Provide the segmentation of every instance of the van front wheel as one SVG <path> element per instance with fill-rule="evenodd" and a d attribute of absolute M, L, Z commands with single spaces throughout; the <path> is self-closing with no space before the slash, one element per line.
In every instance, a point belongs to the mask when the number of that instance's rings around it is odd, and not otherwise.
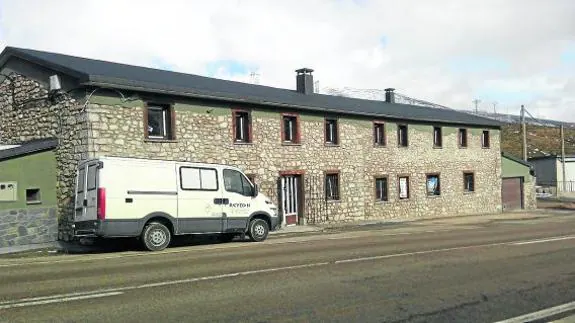
<path fill-rule="evenodd" d="M 146 225 L 142 233 L 142 241 L 145 248 L 150 251 L 159 251 L 165 249 L 169 245 L 171 238 L 171 234 L 168 228 L 164 225 L 160 223 L 156 222 L 152 222 Z"/>
<path fill-rule="evenodd" d="M 265 240 L 267 237 L 269 232 L 269 228 L 268 224 L 265 220 L 257 218 L 251 221 L 249 227 L 248 234 L 251 240 L 255 242 L 259 242 Z"/>

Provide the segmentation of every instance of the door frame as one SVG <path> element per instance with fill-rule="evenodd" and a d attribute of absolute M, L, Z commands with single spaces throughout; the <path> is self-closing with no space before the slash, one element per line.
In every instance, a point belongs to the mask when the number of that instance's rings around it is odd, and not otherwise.
<path fill-rule="evenodd" d="M 297 220 L 295 225 L 306 225 L 304 208 L 305 204 L 304 184 L 305 170 L 285 170 L 283 171 L 279 171 L 278 184 L 278 199 L 277 204 L 282 213 L 282 227 L 288 226 L 287 225 L 282 201 L 283 197 L 283 193 L 281 190 L 281 181 L 282 177 L 287 176 L 294 176 L 298 178 L 297 185 L 298 202 L 297 203 Z"/>
<path fill-rule="evenodd" d="M 525 209 L 524 186 L 524 176 L 513 176 L 509 177 L 502 177 L 501 193 L 502 197 L 502 208 L 504 212 L 506 210 L 504 209 L 503 208 L 503 180 L 508 179 L 519 179 L 520 197 L 520 210 L 524 210 Z"/>

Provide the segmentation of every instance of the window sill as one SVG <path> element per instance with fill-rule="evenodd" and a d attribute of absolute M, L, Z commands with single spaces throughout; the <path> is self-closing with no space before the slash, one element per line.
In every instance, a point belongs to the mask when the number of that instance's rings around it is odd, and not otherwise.
<path fill-rule="evenodd" d="M 442 196 L 440 195 L 427 195 L 427 198 L 434 199 L 439 198 Z"/>
<path fill-rule="evenodd" d="M 374 144 L 373 147 L 376 148 L 385 148 L 388 146 L 384 144 Z"/>
<path fill-rule="evenodd" d="M 179 142 L 177 140 L 167 139 L 163 139 L 157 138 L 159 139 L 151 138 L 146 138 L 145 137 L 144 142 L 151 143 L 175 143 Z"/>
<path fill-rule="evenodd" d="M 410 147 L 409 146 L 399 145 L 398 144 L 398 148 L 402 149 L 406 149 Z"/>
<path fill-rule="evenodd" d="M 378 205 L 383 205 L 388 204 L 391 202 L 388 200 L 381 200 L 377 199 L 376 201 L 375 199 L 375 204 Z"/>
<path fill-rule="evenodd" d="M 284 146 L 302 146 L 302 143 L 296 142 L 282 142 L 281 145 Z"/>
<path fill-rule="evenodd" d="M 398 198 L 398 201 L 403 202 L 410 201 L 410 198 Z"/>
<path fill-rule="evenodd" d="M 469 147 L 465 146 L 460 146 L 457 148 L 462 149 L 466 149 Z"/>
<path fill-rule="evenodd" d="M 492 147 L 482 147 L 482 149 L 490 149 Z"/>
<path fill-rule="evenodd" d="M 244 146 L 252 146 L 253 144 L 253 142 L 233 142 L 233 145 Z"/>
<path fill-rule="evenodd" d="M 341 146 L 339 144 L 329 143 L 324 143 L 324 146 L 327 147 L 337 147 Z"/>
<path fill-rule="evenodd" d="M 336 199 L 328 199 L 327 202 L 330 203 L 341 203 L 342 200 L 340 199 L 334 200 Z"/>
<path fill-rule="evenodd" d="M 37 205 L 42 204 L 42 201 L 27 201 L 26 204 L 29 205 Z"/>
<path fill-rule="evenodd" d="M 470 195 L 475 194 L 475 191 L 464 191 L 463 194 L 466 195 Z"/>
<path fill-rule="evenodd" d="M 434 149 L 441 149 L 444 147 L 442 146 L 433 146 Z"/>

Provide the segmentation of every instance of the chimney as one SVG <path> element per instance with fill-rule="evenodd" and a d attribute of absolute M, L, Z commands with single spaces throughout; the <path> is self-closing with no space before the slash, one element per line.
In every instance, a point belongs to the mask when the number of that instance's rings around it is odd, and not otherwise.
<path fill-rule="evenodd" d="M 297 74 L 296 78 L 297 92 L 305 94 L 312 94 L 314 93 L 314 89 L 313 74 L 312 76 L 313 69 L 306 68 L 302 68 L 297 70 L 296 71 Z"/>
<path fill-rule="evenodd" d="M 386 89 L 385 90 L 385 102 L 391 103 L 395 103 L 395 99 L 394 88 L 388 88 Z"/>

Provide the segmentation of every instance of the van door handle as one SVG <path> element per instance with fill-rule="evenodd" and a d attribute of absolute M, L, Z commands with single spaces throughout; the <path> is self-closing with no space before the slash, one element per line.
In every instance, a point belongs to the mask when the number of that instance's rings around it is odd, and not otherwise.
<path fill-rule="evenodd" d="M 229 204 L 229 199 L 225 198 L 215 198 L 214 200 L 214 204 L 219 205 L 224 205 Z"/>

